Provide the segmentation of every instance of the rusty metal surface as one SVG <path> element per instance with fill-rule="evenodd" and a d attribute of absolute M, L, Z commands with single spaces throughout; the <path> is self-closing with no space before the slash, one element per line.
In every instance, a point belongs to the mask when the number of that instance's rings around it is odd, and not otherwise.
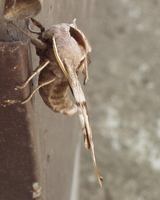
<path fill-rule="evenodd" d="M 0 3 L 0 16 L 2 16 L 4 11 L 5 0 L 1 0 Z"/>
<path fill-rule="evenodd" d="M 34 152 L 36 147 L 33 144 L 33 139 L 32 137 L 33 133 L 32 122 L 33 118 L 32 111 L 32 106 L 12 105 L 8 106 L 4 104 L 4 100 L 9 99 L 11 100 L 24 98 L 24 92 L 15 91 L 14 89 L 18 83 L 23 81 L 25 76 L 27 75 L 27 69 L 29 68 L 28 55 L 28 43 L 16 42 L 9 43 L 5 42 L 0 42 L 0 95 L 1 99 L 0 102 L 1 106 L 0 113 L 0 175 L 0 199 L 9 200 L 17 200 L 21 199 L 26 200 L 32 199 L 32 184 L 37 181 L 36 168 Z"/>
<path fill-rule="evenodd" d="M 10 0 L 6 0 L 5 2 L 4 13 L 4 17 L 9 20 L 18 19 L 25 19 L 27 17 L 32 17 L 36 15 L 41 10 L 41 6 L 42 0 Z"/>
<path fill-rule="evenodd" d="M 14 105 L 6 106 L 3 105 L 3 100 L 10 99 L 23 99 L 29 92 L 29 88 L 22 91 L 15 91 L 14 89 L 17 84 L 24 81 L 28 75 L 29 67 L 29 63 L 28 62 L 31 58 L 28 52 L 28 46 L 25 46 L 26 42 L 26 37 L 22 34 L 18 32 L 9 24 L 1 22 L 0 41 L 4 41 L 0 43 L 0 58 L 2 58 L 0 62 L 1 69 L 0 78 L 0 91 L 1 99 L 0 122 L 0 139 L 1 143 L 0 147 L 1 152 L 0 161 L 3 165 L 0 165 L 0 177 L 2 177 L 0 181 L 0 199 L 9 200 L 27 200 L 32 199 L 33 191 L 33 183 L 38 182 L 42 190 L 40 199 L 47 200 L 51 200 L 55 199 L 62 200 L 68 200 L 71 198 L 75 200 L 77 196 L 76 189 L 78 173 L 78 168 L 73 166 L 79 166 L 79 159 L 75 159 L 79 154 L 77 144 L 79 133 L 76 129 L 75 117 L 69 118 L 65 116 L 56 114 L 47 108 L 42 101 L 39 95 L 36 96 L 35 100 L 27 104 L 27 106 Z M 33 52 L 32 57 L 34 67 L 38 66 L 37 57 Z M 43 20 L 43 14 L 46 14 L 52 26 L 53 22 L 48 16 L 47 9 L 39 17 Z M 44 9 L 48 8 L 52 9 L 53 2 L 51 1 L 46 4 Z M 25 27 L 24 23 L 19 21 L 20 27 Z M 12 41 L 18 41 L 22 41 L 21 43 Z M 57 12 L 61 12 L 60 8 Z"/>

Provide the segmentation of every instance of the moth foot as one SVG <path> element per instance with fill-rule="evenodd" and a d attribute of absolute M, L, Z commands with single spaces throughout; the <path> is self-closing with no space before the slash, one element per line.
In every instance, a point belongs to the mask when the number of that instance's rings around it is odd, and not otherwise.
<path fill-rule="evenodd" d="M 0 106 L 5 107 L 19 103 L 21 101 L 15 100 L 7 99 L 9 100 L 5 100 L 2 102 L 0 102 Z"/>
<path fill-rule="evenodd" d="M 18 90 L 24 89 L 25 87 L 24 83 L 23 85 L 18 85 L 13 89 L 17 91 Z"/>

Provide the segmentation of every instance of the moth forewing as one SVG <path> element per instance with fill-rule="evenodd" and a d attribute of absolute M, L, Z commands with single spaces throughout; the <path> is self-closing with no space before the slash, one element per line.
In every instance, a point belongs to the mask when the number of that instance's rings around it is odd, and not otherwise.
<path fill-rule="evenodd" d="M 76 28 L 74 24 L 70 24 L 70 33 L 73 38 L 75 38 L 76 41 L 85 49 L 86 53 L 87 54 L 91 52 L 92 50 L 92 49 L 86 37 L 83 32 L 79 29 L 78 29 L 77 25 Z"/>
<path fill-rule="evenodd" d="M 99 173 L 98 171 L 99 171 L 97 167 L 95 155 L 94 145 L 92 137 L 92 132 L 89 121 L 88 113 L 86 100 L 81 86 L 76 73 L 74 69 L 70 64 L 69 62 L 67 65 L 67 61 L 65 58 L 65 65 L 68 72 L 69 79 L 69 83 L 72 90 L 73 95 L 75 99 L 77 107 L 78 107 L 80 121 L 81 123 L 84 136 L 85 147 L 89 149 L 91 149 L 91 153 L 96 174 L 98 181 L 101 187 L 102 187 L 102 178 Z"/>
<path fill-rule="evenodd" d="M 96 162 L 94 146 L 92 136 L 92 131 L 89 122 L 87 106 L 85 97 L 79 81 L 77 76 L 76 71 L 74 67 L 71 62 L 66 59 L 68 58 L 64 58 L 64 64 L 62 61 L 58 53 L 58 50 L 56 44 L 55 38 L 53 36 L 53 48 L 57 62 L 59 66 L 63 72 L 68 81 L 69 84 L 72 91 L 72 93 L 75 99 L 76 104 L 78 108 L 78 112 L 80 120 L 82 127 L 83 132 L 85 141 L 85 147 L 89 149 L 91 149 L 91 153 L 95 170 L 96 175 L 99 183 L 102 188 L 102 178 L 99 173 Z"/>
<path fill-rule="evenodd" d="M 70 24 L 70 33 L 72 37 L 76 40 L 80 47 L 83 55 L 82 60 L 81 59 L 82 65 L 78 68 L 83 68 L 80 70 L 84 75 L 84 84 L 86 84 L 88 80 L 88 55 L 91 51 L 92 50 L 90 45 L 86 37 L 83 32 L 79 29 L 78 28 L 76 24 L 76 22 L 74 19 L 72 24 Z"/>

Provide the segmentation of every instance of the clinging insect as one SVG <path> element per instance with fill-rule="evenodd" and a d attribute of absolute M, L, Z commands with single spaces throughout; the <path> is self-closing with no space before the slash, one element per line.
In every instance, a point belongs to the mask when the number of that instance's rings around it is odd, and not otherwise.
<path fill-rule="evenodd" d="M 94 145 L 92 137 L 92 132 L 89 121 L 87 105 L 85 97 L 80 83 L 78 78 L 78 74 L 81 73 L 84 75 L 84 83 L 85 85 L 88 79 L 88 74 L 89 54 L 91 51 L 91 47 L 86 37 L 82 31 L 77 27 L 75 19 L 71 24 L 65 23 L 59 24 L 53 26 L 47 30 L 35 19 L 31 18 L 28 22 L 28 29 L 31 33 L 25 32 L 18 27 L 13 23 L 17 28 L 30 38 L 33 45 L 35 46 L 37 55 L 38 55 L 40 60 L 39 65 L 33 72 L 33 73 L 22 85 L 17 87 L 17 89 L 21 89 L 25 88 L 32 79 L 39 73 L 38 86 L 26 99 L 21 102 L 23 104 L 27 103 L 38 90 L 45 104 L 51 109 L 55 112 L 61 113 L 67 115 L 72 115 L 78 113 L 81 124 L 84 137 L 84 143 L 86 148 L 91 150 L 92 158 L 96 176 L 101 187 L 103 178 L 102 178 L 97 167 L 94 149 Z M 31 21 L 40 31 L 33 30 L 30 25 Z M 74 102 L 71 100 L 69 90 L 70 90 L 74 98 Z M 38 36 L 37 37 L 33 37 L 32 33 Z"/>

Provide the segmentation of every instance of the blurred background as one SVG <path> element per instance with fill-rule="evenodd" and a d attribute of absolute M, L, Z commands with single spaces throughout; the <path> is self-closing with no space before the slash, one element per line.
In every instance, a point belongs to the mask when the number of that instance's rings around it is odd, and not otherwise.
<path fill-rule="evenodd" d="M 92 170 L 92 164 L 89 152 L 88 155 L 82 146 L 81 169 L 80 200 L 159 200 L 160 196 L 160 192 L 159 188 L 160 182 L 160 94 L 159 90 L 160 86 L 160 55 L 160 19 L 159 15 L 160 11 L 160 1 L 156 0 L 114 0 L 110 1 L 106 0 L 92 0 L 89 7 L 90 15 L 86 20 L 88 24 L 86 30 L 92 46 L 93 50 L 91 58 L 92 62 L 89 69 L 90 80 L 85 91 L 88 101 L 92 127 L 94 134 L 94 139 L 98 164 L 104 177 L 104 189 L 99 189 L 96 179 Z"/>

